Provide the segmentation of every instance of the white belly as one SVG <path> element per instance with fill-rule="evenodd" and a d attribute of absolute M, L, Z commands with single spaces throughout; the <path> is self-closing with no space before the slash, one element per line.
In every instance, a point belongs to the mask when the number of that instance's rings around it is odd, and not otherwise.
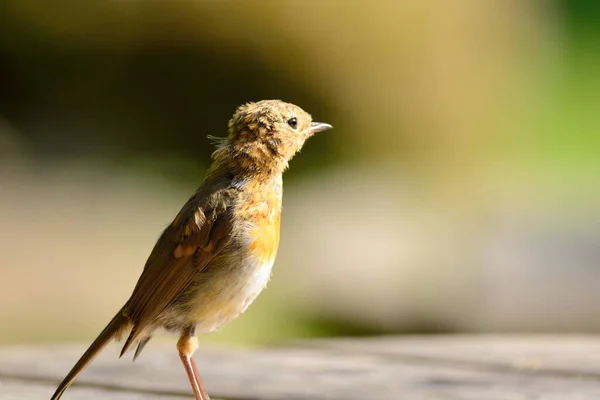
<path fill-rule="evenodd" d="M 195 321 L 198 321 L 196 330 L 200 333 L 206 333 L 214 331 L 230 320 L 235 318 L 245 311 L 258 295 L 266 286 L 269 281 L 274 260 L 273 260 L 254 266 L 247 266 L 242 270 L 221 279 L 222 286 L 218 287 L 211 286 L 196 300 L 192 306 Z"/>

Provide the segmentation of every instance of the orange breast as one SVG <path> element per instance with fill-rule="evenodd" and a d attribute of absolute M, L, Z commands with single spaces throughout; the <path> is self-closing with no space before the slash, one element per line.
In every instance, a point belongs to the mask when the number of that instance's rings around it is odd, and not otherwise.
<path fill-rule="evenodd" d="M 270 262 L 274 261 L 278 249 L 280 232 L 280 214 L 278 211 L 274 218 L 262 218 L 255 222 L 254 226 L 250 229 L 249 234 L 251 241 L 250 252 L 262 262 Z"/>
<path fill-rule="evenodd" d="M 282 199 L 282 187 L 281 176 L 276 176 L 269 180 L 259 179 L 254 180 L 247 183 L 238 209 L 237 210 L 237 215 L 240 220 L 247 221 L 249 228 L 247 235 L 250 244 L 249 249 L 250 253 L 254 256 L 262 263 L 272 262 L 276 255 L 279 243 L 281 207 Z"/>

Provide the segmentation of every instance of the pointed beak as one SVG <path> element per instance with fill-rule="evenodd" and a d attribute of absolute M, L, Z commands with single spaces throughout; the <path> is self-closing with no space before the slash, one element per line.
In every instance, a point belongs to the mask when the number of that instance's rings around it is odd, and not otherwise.
<path fill-rule="evenodd" d="M 310 129 L 312 134 L 324 131 L 333 128 L 330 124 L 318 122 L 312 122 L 311 125 Z"/>

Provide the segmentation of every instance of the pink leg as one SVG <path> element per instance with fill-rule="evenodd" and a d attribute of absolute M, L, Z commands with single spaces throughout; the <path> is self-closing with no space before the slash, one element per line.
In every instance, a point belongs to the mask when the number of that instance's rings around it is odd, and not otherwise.
<path fill-rule="evenodd" d="M 193 354 L 198 346 L 196 336 L 190 336 L 188 332 L 184 332 L 178 341 L 177 346 L 180 358 L 184 366 L 196 400 L 211 400 L 205 390 L 196 365 L 192 357 Z"/>

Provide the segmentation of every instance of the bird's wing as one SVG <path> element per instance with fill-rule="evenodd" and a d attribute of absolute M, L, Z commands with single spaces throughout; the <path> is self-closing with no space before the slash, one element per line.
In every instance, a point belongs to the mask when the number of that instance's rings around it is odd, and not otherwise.
<path fill-rule="evenodd" d="M 157 242 L 147 261 L 142 274 L 124 310 L 126 315 L 133 324 L 133 329 L 123 348 L 122 355 L 126 352 L 130 345 L 137 340 L 143 329 L 152 324 L 163 310 L 194 281 L 195 276 L 209 265 L 230 239 L 233 225 L 232 208 L 226 202 L 220 201 L 212 204 L 196 205 L 191 200 L 182 210 L 169 227 L 167 227 Z"/>

